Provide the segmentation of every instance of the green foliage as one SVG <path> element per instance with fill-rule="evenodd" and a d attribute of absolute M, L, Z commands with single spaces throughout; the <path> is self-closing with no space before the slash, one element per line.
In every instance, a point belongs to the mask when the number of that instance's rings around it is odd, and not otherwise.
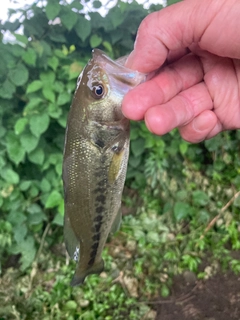
<path fill-rule="evenodd" d="M 126 183 L 127 189 L 124 199 L 125 208 L 135 215 L 125 217 L 121 231 L 112 239 L 104 253 L 106 264 L 106 273 L 88 278 L 84 287 L 70 289 L 69 284 L 75 265 L 67 265 L 61 255 L 57 256 L 53 253 L 56 245 L 63 242 L 62 229 L 64 208 L 61 177 L 64 137 L 67 115 L 76 84 L 77 78 L 90 57 L 92 48 L 98 46 L 112 57 L 119 57 L 131 51 L 139 23 L 149 12 L 161 9 L 160 5 L 153 5 L 147 10 L 135 2 L 129 3 L 119 1 L 103 18 L 96 10 L 102 6 L 101 1 L 69 1 L 49 0 L 45 2 L 37 0 L 33 4 L 17 11 L 21 15 L 21 19 L 12 20 L 0 25 L 2 35 L 9 31 L 16 40 L 8 42 L 1 38 L 0 49 L 0 115 L 0 202 L 1 210 L 0 233 L 1 279 L 0 298 L 4 295 L 1 288 L 8 288 L 8 298 L 0 300 L 0 319 L 7 319 L 113 319 L 149 319 L 154 319 L 154 312 L 143 302 L 161 295 L 166 298 L 171 292 L 172 276 L 187 270 L 195 271 L 199 278 L 206 278 L 206 271 L 201 269 L 201 264 L 211 252 L 211 258 L 206 262 L 212 267 L 217 260 L 223 268 L 230 268 L 237 274 L 240 270 L 240 261 L 232 256 L 232 251 L 240 249 L 239 226 L 240 197 L 236 198 L 223 210 L 224 206 L 240 188 L 239 132 L 224 133 L 204 143 L 193 145 L 183 141 L 176 130 L 162 137 L 156 137 L 149 132 L 143 123 L 132 123 L 130 157 Z M 18 258 L 19 270 L 6 269 L 13 257 Z M 216 217 L 216 223 L 206 231 L 206 227 Z M 13 19 L 16 11 L 9 12 Z M 21 24 L 23 34 L 18 30 Z"/>
<path fill-rule="evenodd" d="M 1 172 L 0 176 L 1 192 L 1 201 L 3 220 L 11 225 L 11 232 L 6 238 L 9 245 L 4 248 L 8 254 L 21 254 L 21 267 L 24 271 L 33 262 L 39 240 L 47 222 L 51 222 L 53 227 L 57 225 L 62 225 L 63 215 L 62 183 L 61 178 L 62 156 L 66 119 L 78 76 L 91 54 L 91 48 L 98 46 L 106 51 L 111 55 L 119 56 L 131 50 L 136 29 L 142 19 L 148 12 L 141 6 L 134 2 L 130 5 L 123 5 L 120 1 L 104 18 L 97 12 L 88 12 L 88 18 L 82 12 L 83 4 L 78 1 L 73 1 L 69 4 L 56 1 L 49 1 L 44 5 L 39 1 L 35 1 L 32 5 L 18 11 L 25 17 L 22 21 L 23 34 L 19 34 L 19 25 L 17 21 L 7 22 L 1 25 L 1 32 L 10 31 L 16 40 L 12 42 L 1 41 L 0 46 L 1 59 L 0 66 L 0 80 L 2 84 L 0 91 L 0 110 L 2 117 L 0 149 L 0 158 Z M 127 21 L 131 21 L 134 16 L 134 30 L 126 33 Z M 101 7 L 101 2 L 95 0 L 92 7 L 97 8 Z M 54 18 L 58 18 L 54 24 Z"/>

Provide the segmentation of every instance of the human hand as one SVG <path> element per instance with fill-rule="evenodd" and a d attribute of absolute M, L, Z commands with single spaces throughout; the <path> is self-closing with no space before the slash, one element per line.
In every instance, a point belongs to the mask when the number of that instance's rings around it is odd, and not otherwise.
<path fill-rule="evenodd" d="M 152 78 L 129 92 L 124 98 L 122 108 L 124 115 L 133 120 L 140 120 L 144 119 L 149 130 L 158 135 L 162 135 L 177 127 L 185 140 L 195 143 L 212 137 L 224 130 L 240 129 L 240 42 L 239 38 L 240 22 L 240 2 L 236 0 L 220 0 L 216 1 L 202 0 L 185 0 L 147 16 L 140 25 L 134 49 L 127 61 L 126 66 L 142 72 L 155 74 Z M 155 72 L 165 63 L 167 64 L 159 72 Z"/>

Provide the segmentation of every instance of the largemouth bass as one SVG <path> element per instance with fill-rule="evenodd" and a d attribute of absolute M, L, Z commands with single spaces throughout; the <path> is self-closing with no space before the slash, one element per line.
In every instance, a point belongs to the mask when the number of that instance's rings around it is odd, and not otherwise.
<path fill-rule="evenodd" d="M 65 202 L 64 234 L 66 247 L 70 257 L 78 262 L 77 267 L 71 285 L 77 285 L 83 283 L 86 276 L 90 274 L 103 272 L 104 264 L 101 254 L 109 234 L 117 230 L 121 220 L 121 199 L 126 173 L 129 150 L 129 122 L 123 115 L 121 111 L 121 104 L 124 94 L 144 80 L 145 75 L 129 69 L 123 66 L 124 58 L 114 62 L 100 50 L 94 49 L 92 58 L 80 74 L 68 118 L 65 141 L 63 168 L 64 198 Z"/>

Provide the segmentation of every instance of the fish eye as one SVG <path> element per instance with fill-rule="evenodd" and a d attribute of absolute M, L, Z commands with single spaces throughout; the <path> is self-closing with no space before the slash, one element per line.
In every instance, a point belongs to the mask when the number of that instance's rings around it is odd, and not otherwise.
<path fill-rule="evenodd" d="M 92 90 L 93 93 L 95 98 L 100 99 L 104 94 L 104 89 L 103 85 L 99 84 L 100 85 L 95 85 Z"/>

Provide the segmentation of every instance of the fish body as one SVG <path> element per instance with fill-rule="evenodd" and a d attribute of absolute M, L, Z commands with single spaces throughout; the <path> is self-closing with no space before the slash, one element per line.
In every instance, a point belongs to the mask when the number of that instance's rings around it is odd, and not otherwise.
<path fill-rule="evenodd" d="M 70 257 L 78 261 L 77 267 L 71 285 L 77 285 L 83 283 L 86 276 L 93 273 L 99 273 L 103 271 L 104 263 L 101 255 L 109 233 L 117 231 L 121 220 L 121 198 L 126 174 L 129 151 L 129 135 L 130 125 L 128 120 L 123 115 L 121 111 L 121 104 L 123 96 L 132 88 L 144 80 L 144 75 L 126 68 L 121 64 L 112 60 L 99 50 L 95 48 L 92 59 L 88 63 L 79 77 L 68 119 L 65 140 L 63 167 L 64 199 L 65 204 L 64 233 L 66 247 Z"/>

